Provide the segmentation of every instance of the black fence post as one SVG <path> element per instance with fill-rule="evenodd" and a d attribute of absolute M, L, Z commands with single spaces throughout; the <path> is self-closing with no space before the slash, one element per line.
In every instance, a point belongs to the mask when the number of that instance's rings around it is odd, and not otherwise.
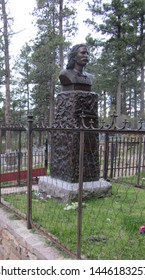
<path fill-rule="evenodd" d="M 18 148 L 18 155 L 17 153 L 18 159 L 18 183 L 17 181 L 18 186 L 20 186 L 20 182 L 21 180 L 20 176 L 21 166 L 21 159 L 22 155 L 21 150 L 21 131 L 19 131 L 19 135 L 17 136 L 19 136 L 18 143 L 19 147 Z"/>
<path fill-rule="evenodd" d="M 109 136 L 107 132 L 105 135 L 104 151 L 104 166 L 103 175 L 104 179 L 107 179 L 108 172 L 108 168 L 109 154 Z"/>
<path fill-rule="evenodd" d="M 83 175 L 84 157 L 84 131 L 81 130 L 80 133 L 80 140 L 79 157 L 79 184 L 78 201 L 78 227 L 77 244 L 77 258 L 80 259 L 81 259 L 81 246 L 82 224 L 82 206 L 83 188 Z"/>
<path fill-rule="evenodd" d="M 138 170 L 137 174 L 138 172 L 137 177 L 137 186 L 141 185 L 140 184 L 140 178 L 141 166 L 141 162 L 142 148 L 142 135 L 139 135 L 139 147 L 138 162 Z"/>
<path fill-rule="evenodd" d="M 113 177 L 114 163 L 115 154 L 115 150 L 113 140 L 112 138 L 111 147 L 111 165 L 110 176 L 111 180 Z"/>
<path fill-rule="evenodd" d="M 45 166 L 46 172 L 47 174 L 48 162 L 48 140 L 46 137 L 45 148 Z"/>
<path fill-rule="evenodd" d="M 32 228 L 31 224 L 32 212 L 32 159 L 33 155 L 32 150 L 32 134 L 33 120 L 33 116 L 34 115 L 30 114 L 28 116 L 28 180 L 27 197 L 27 228 L 30 229 Z"/>

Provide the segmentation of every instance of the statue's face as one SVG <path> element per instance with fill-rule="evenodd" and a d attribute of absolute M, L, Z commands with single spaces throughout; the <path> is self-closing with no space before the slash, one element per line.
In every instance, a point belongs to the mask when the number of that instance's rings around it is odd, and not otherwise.
<path fill-rule="evenodd" d="M 78 50 L 77 55 L 75 57 L 75 62 L 79 65 L 83 66 L 84 67 L 87 63 L 89 60 L 89 55 L 88 51 L 86 47 L 80 47 Z"/>

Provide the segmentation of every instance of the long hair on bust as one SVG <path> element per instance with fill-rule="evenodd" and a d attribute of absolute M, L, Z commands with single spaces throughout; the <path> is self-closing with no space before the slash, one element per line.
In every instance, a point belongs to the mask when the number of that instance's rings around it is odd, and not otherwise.
<path fill-rule="evenodd" d="M 66 69 L 73 69 L 75 64 L 75 60 L 74 59 L 77 54 L 80 47 L 86 47 L 86 48 L 88 47 L 84 44 L 78 44 L 74 46 L 73 46 L 68 56 L 68 62 L 66 66 Z"/>

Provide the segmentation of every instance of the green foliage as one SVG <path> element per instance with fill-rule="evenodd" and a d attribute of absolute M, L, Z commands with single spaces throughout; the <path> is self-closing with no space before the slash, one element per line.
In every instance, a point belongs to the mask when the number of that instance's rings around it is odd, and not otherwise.
<path fill-rule="evenodd" d="M 76 29 L 74 22 L 75 14 L 75 10 L 62 1 L 42 1 L 38 0 L 37 3 L 37 9 L 34 10 L 34 16 L 36 17 L 36 21 L 38 32 L 36 39 L 34 40 L 33 49 L 32 62 L 34 67 L 33 68 L 32 76 L 34 85 L 33 90 L 32 98 L 33 98 L 34 113 L 38 115 L 43 114 L 42 113 L 48 116 L 49 112 L 54 106 L 54 98 L 60 88 L 58 81 L 58 77 L 65 55 L 65 51 L 69 44 L 68 38 L 73 35 Z"/>
<path fill-rule="evenodd" d="M 22 119 L 26 118 L 30 108 L 31 102 L 32 77 L 31 73 L 32 71 L 32 64 L 31 60 L 32 50 L 31 45 L 27 43 L 22 47 L 20 55 L 17 58 L 17 59 L 13 68 L 14 73 L 13 84 L 11 93 L 11 101 L 12 115 L 13 119 L 19 118 Z"/>
<path fill-rule="evenodd" d="M 138 1 L 134 0 L 129 1 L 120 0 L 107 2 L 105 1 L 97 1 L 95 0 L 87 4 L 92 14 L 92 19 L 87 19 L 86 22 L 94 31 L 95 37 L 100 33 L 99 44 L 102 47 L 99 59 L 96 58 L 95 68 L 100 69 L 100 73 L 97 73 L 97 84 L 101 85 L 99 94 L 101 99 L 101 92 L 106 93 L 106 102 L 103 106 L 109 105 L 109 108 L 112 108 L 109 103 L 111 102 L 115 110 L 120 105 L 121 113 L 137 117 L 140 113 L 140 107 L 143 112 L 144 110 L 144 95 L 143 86 L 144 80 L 143 76 L 145 43 L 144 45 L 145 34 L 144 30 L 145 12 L 145 5 L 143 0 Z M 92 45 L 93 39 L 87 38 L 89 45 Z M 97 49 L 97 54 L 99 54 L 100 48 Z M 119 104 L 120 100 L 120 94 L 121 96 L 121 103 Z M 100 20 L 96 20 L 99 16 Z M 103 111 L 106 111 L 105 107 Z"/>
<path fill-rule="evenodd" d="M 76 9 L 72 7 L 71 2 L 60 0 L 51 1 L 45 0 L 36 0 L 36 7 L 33 12 L 33 23 L 37 28 L 37 34 L 34 40 L 24 45 L 22 49 L 19 57 L 17 57 L 16 63 L 14 69 L 13 89 L 11 102 L 12 104 L 12 108 L 16 108 L 19 115 L 24 118 L 30 109 L 33 109 L 33 115 L 38 117 L 43 114 L 48 120 L 49 118 L 50 112 L 54 106 L 54 100 L 57 93 L 60 89 L 60 85 L 58 81 L 58 78 L 61 67 L 63 67 L 63 63 L 68 47 L 70 44 L 70 40 L 74 35 L 77 28 L 75 22 Z"/>
<path fill-rule="evenodd" d="M 86 22 L 93 32 L 86 37 L 86 41 L 90 48 L 91 57 L 87 70 L 93 73 L 96 78 L 92 90 L 98 93 L 99 99 L 99 112 L 101 116 L 105 118 L 111 113 L 119 107 L 119 113 L 138 119 L 144 112 L 144 70 L 145 34 L 144 30 L 145 10 L 144 0 L 128 0 L 106 1 L 94 0 L 88 3 L 88 8 L 92 15 Z M 73 2 L 65 0 L 57 0 L 53 1 L 43 0 L 36 0 L 37 5 L 33 12 L 34 22 L 37 28 L 37 35 L 35 39 L 31 44 L 31 49 L 29 53 L 30 44 L 27 44 L 27 49 L 22 50 L 20 58 L 19 74 L 20 78 L 19 85 L 12 94 L 13 97 L 12 102 L 16 101 L 12 108 L 18 106 L 22 116 L 29 107 L 29 100 L 34 111 L 34 115 L 39 115 L 43 114 L 49 118 L 50 112 L 54 107 L 55 97 L 60 90 L 60 85 L 58 79 L 59 72 L 63 66 L 64 60 L 69 47 L 73 41 L 77 28 L 75 22 L 75 18 L 77 11 L 76 6 Z M 0 66 L 0 77 L 3 70 Z"/>

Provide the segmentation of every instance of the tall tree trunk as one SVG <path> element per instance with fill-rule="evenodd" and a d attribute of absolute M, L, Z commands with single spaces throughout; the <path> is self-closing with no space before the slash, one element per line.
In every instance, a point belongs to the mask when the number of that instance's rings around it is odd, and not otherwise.
<path fill-rule="evenodd" d="M 141 63 L 141 117 L 144 118 L 144 59 Z"/>
<path fill-rule="evenodd" d="M 119 118 L 121 114 L 121 75 L 119 70 L 118 80 L 117 93 L 116 111 L 116 112 Z"/>
<path fill-rule="evenodd" d="M 50 100 L 50 112 L 49 121 L 49 125 L 52 126 L 54 115 L 54 99 L 55 89 L 55 85 L 54 81 L 51 81 L 51 87 L 50 91 L 51 89 Z"/>
<path fill-rule="evenodd" d="M 131 118 L 131 109 L 132 105 L 131 107 L 132 95 L 132 89 L 130 87 L 129 94 L 129 106 L 128 111 L 129 109 L 129 115 Z"/>
<path fill-rule="evenodd" d="M 55 85 L 55 78 L 54 80 L 52 75 L 51 79 L 50 90 L 50 107 L 49 122 L 49 126 L 51 127 L 53 122 L 54 114 L 54 101 Z M 56 61 L 56 50 L 54 47 L 53 52 L 53 60 L 52 64 L 55 65 Z M 53 34 L 55 34 L 55 22 L 53 22 Z M 53 21 L 55 18 L 55 13 L 53 16 Z"/>
<path fill-rule="evenodd" d="M 121 47 L 119 44 L 118 50 L 119 54 L 118 61 L 118 81 L 117 90 L 116 111 L 118 117 L 117 119 L 117 123 L 119 120 L 120 115 L 121 117 L 121 81 L 122 83 L 121 74 L 121 50 L 122 52 Z M 119 22 L 118 26 L 118 30 L 117 39 L 120 40 L 121 38 L 121 23 L 120 25 L 121 20 L 121 16 L 119 14 L 118 17 L 118 22 Z"/>
<path fill-rule="evenodd" d="M 140 31 L 141 35 L 141 51 L 142 55 L 141 66 L 141 107 L 140 105 L 141 113 L 141 117 L 144 118 L 144 52 L 143 48 L 144 42 L 144 21 L 145 23 L 144 19 L 144 15 L 142 15 L 141 18 L 141 33 Z"/>
<path fill-rule="evenodd" d="M 103 103 L 104 107 L 103 105 L 104 109 L 103 107 L 104 115 L 104 119 L 106 119 L 106 114 L 107 116 L 106 111 L 106 92 L 104 90 L 103 95 L 103 101 L 104 101 Z"/>
<path fill-rule="evenodd" d="M 8 22 L 6 10 L 6 5 L 5 0 L 1 0 L 2 9 L 3 23 L 3 27 L 4 45 L 4 49 L 5 67 L 5 84 L 6 92 L 5 109 L 5 121 L 8 128 L 10 124 L 10 73 L 9 56 L 9 49 L 8 32 Z M 9 150 L 11 145 L 10 140 L 10 131 L 7 131 L 6 134 L 6 150 Z"/>
<path fill-rule="evenodd" d="M 137 77 L 138 79 L 137 74 L 137 67 L 135 64 L 134 75 L 134 79 L 136 82 L 135 81 L 134 92 L 134 125 L 136 129 L 137 127 L 137 116 L 138 118 L 137 109 L 137 102 L 138 96 L 137 81 Z"/>
<path fill-rule="evenodd" d="M 27 90 L 27 116 L 29 114 L 30 108 L 30 92 L 28 78 L 29 80 L 29 75 L 28 70 L 26 74 L 27 76 L 26 86 Z"/>
<path fill-rule="evenodd" d="M 121 112 L 122 114 L 121 109 L 122 105 L 121 102 L 121 98 L 122 100 L 121 95 L 121 71 L 119 68 L 118 75 L 118 83 L 117 88 L 116 107 L 117 121 L 117 125 L 119 128 L 122 123 L 121 118 Z"/>
<path fill-rule="evenodd" d="M 61 42 L 63 38 L 63 0 L 59 0 L 59 33 L 61 40 Z M 63 42 L 62 42 L 61 43 L 59 47 L 59 51 L 60 63 L 60 67 L 63 68 L 64 61 L 63 50 Z"/>

